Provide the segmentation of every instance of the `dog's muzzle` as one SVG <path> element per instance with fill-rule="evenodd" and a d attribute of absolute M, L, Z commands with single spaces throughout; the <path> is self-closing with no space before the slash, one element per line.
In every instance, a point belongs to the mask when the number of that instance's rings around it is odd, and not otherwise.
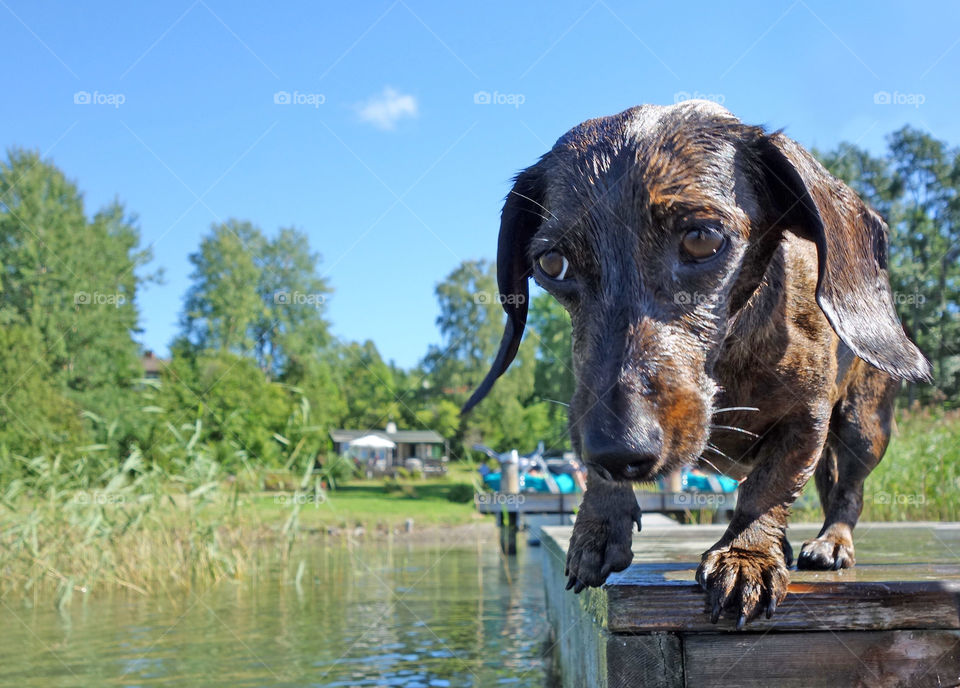
<path fill-rule="evenodd" d="M 651 414 L 634 409 L 640 413 L 631 413 L 625 418 L 617 418 L 611 413 L 602 409 L 594 411 L 586 421 L 582 435 L 582 457 L 587 464 L 596 468 L 600 474 L 609 479 L 639 481 L 653 479 L 660 462 L 663 446 L 661 429 Z"/>

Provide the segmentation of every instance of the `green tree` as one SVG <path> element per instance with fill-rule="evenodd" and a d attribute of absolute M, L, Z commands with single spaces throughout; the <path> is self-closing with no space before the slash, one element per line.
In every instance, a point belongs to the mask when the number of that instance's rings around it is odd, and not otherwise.
<path fill-rule="evenodd" d="M 529 330 L 536 335 L 537 348 L 534 375 L 534 393 L 538 399 L 548 404 L 547 413 L 550 424 L 550 444 L 568 446 L 568 404 L 574 393 L 575 383 L 572 367 L 572 352 L 571 325 L 569 315 L 559 302 L 547 293 L 543 291 L 532 300 L 528 323 Z"/>
<path fill-rule="evenodd" d="M 327 297 L 333 292 L 327 281 L 319 273 L 320 256 L 310 249 L 308 236 L 294 229 L 280 229 L 276 237 L 264 241 L 262 249 L 254 261 L 259 270 L 258 290 L 263 304 L 263 309 L 253 327 L 256 357 L 262 368 L 274 377 L 279 377 L 292 368 L 297 369 L 309 366 L 308 361 L 316 361 L 317 354 L 331 345 L 329 324 L 325 318 Z"/>
<path fill-rule="evenodd" d="M 351 414 L 343 390 L 352 387 L 351 377 L 340 372 L 342 353 L 333 344 L 325 317 L 326 299 L 332 291 L 318 271 L 320 256 L 311 250 L 306 234 L 293 229 L 282 229 L 270 239 L 251 223 L 234 220 L 215 226 L 190 259 L 194 266 L 193 283 L 187 293 L 182 335 L 174 347 L 174 365 L 163 384 L 180 388 L 165 406 L 178 415 L 191 408 L 191 397 L 201 396 L 210 415 L 201 417 L 211 434 L 205 434 L 225 461 L 231 460 L 222 448 L 239 444 L 252 461 L 276 462 L 279 456 L 289 456 L 289 460 L 310 460 L 330 447 L 329 430 Z M 259 368 L 249 390 L 262 390 L 264 402 L 244 412 L 219 390 L 231 380 L 212 381 L 209 389 L 195 382 L 218 361 L 226 374 L 238 369 L 249 375 L 248 363 Z M 253 420 L 262 412 L 261 426 L 269 429 L 274 441 L 266 441 Z M 281 391 L 286 399 L 285 413 L 273 395 Z M 369 402 L 354 398 L 355 407 Z"/>
<path fill-rule="evenodd" d="M 957 153 L 927 133 L 905 126 L 891 135 L 889 140 L 893 173 L 901 190 L 900 211 L 893 242 L 898 249 L 895 259 L 895 274 L 908 309 L 900 314 L 911 328 L 920 346 L 933 361 L 936 386 L 942 391 L 948 391 L 956 364 L 947 360 L 957 354 L 957 306 L 960 295 L 960 264 L 957 260 L 960 241 L 960 218 L 958 214 Z"/>
<path fill-rule="evenodd" d="M 440 309 L 436 322 L 443 338 L 442 346 L 431 346 L 424 361 L 424 366 L 431 376 L 434 383 L 442 385 L 444 393 L 451 395 L 459 403 L 465 400 L 475 384 L 479 382 L 496 353 L 502 332 L 502 312 L 497 297 L 495 266 L 485 260 L 463 262 L 438 284 L 435 290 Z"/>
<path fill-rule="evenodd" d="M 219 350 L 243 355 L 254 348 L 253 327 L 265 317 L 265 306 L 259 288 L 261 272 L 257 257 L 263 251 L 265 240 L 260 230 L 248 222 L 231 219 L 224 223 L 213 225 L 210 235 L 204 237 L 198 250 L 188 257 L 194 269 L 190 277 L 193 282 L 186 296 L 182 326 L 185 335 L 197 350 Z"/>
<path fill-rule="evenodd" d="M 37 354 L 43 350 L 43 343 L 37 330 L 20 323 L 0 328 L 0 435 L 0 464 L 7 464 L 2 473 L 8 476 L 11 465 L 18 474 L 24 464 L 10 454 L 27 459 L 37 456 L 70 453 L 77 444 L 93 440 L 84 430 L 78 407 L 62 393 L 50 371 L 48 362 Z"/>
<path fill-rule="evenodd" d="M 263 315 L 254 324 L 255 357 L 261 368 L 272 378 L 287 384 L 293 394 L 299 395 L 296 418 L 287 433 L 300 437 L 300 455 L 311 456 L 330 450 L 329 431 L 346 416 L 347 406 L 336 369 L 336 353 L 326 317 L 326 303 L 333 290 L 319 272 L 320 255 L 311 250 L 307 234 L 288 228 L 281 229 L 275 237 L 266 241 L 257 260 L 260 271 L 259 291 L 264 307 Z"/>
<path fill-rule="evenodd" d="M 498 299 L 494 265 L 484 261 L 464 261 L 437 286 L 436 292 L 440 308 L 437 324 L 443 338 L 443 344 L 431 346 L 423 363 L 433 390 L 459 407 L 487 373 L 497 351 L 503 329 L 504 315 Z M 549 434 L 550 424 L 547 404 L 534 398 L 535 343 L 529 335 L 522 344 L 515 361 L 494 387 L 488 397 L 463 420 L 450 446 L 455 456 L 463 456 L 473 444 L 481 442 L 499 451 L 515 448 L 528 452 Z"/>
<path fill-rule="evenodd" d="M 351 342 L 336 346 L 336 380 L 345 401 L 345 412 L 339 423 L 344 427 L 366 429 L 382 429 L 391 420 L 396 422 L 404 417 L 404 407 L 402 401 L 402 388 L 397 379 L 399 371 L 384 362 L 374 343 L 369 340 L 363 343 Z"/>
<path fill-rule="evenodd" d="M 170 441 L 178 436 L 190 437 L 194 429 L 200 430 L 195 443 L 206 446 L 220 464 L 229 469 L 237 469 L 243 466 L 279 466 L 285 462 L 290 441 L 282 434 L 295 410 L 293 398 L 282 384 L 269 381 L 252 358 L 221 350 L 197 352 L 188 347 L 177 347 L 174 351 L 169 365 L 164 368 L 155 402 L 158 410 L 157 423 L 148 444 L 149 458 L 168 465 L 188 450 L 183 441 Z"/>
<path fill-rule="evenodd" d="M 3 295 L 0 311 L 1 326 L 22 328 L 16 340 L 38 342 L 29 359 L 47 373 L 47 386 L 70 401 L 59 412 L 70 413 L 73 407 L 122 422 L 123 429 L 110 435 L 126 442 L 136 433 L 127 410 L 132 405 L 133 383 L 141 373 L 137 345 L 132 337 L 137 331 L 136 294 L 144 279 L 137 272 L 149 259 L 149 252 L 138 249 L 139 235 L 135 221 L 117 201 L 88 219 L 80 191 L 59 169 L 33 152 L 13 150 L 0 168 L 0 289 Z"/>

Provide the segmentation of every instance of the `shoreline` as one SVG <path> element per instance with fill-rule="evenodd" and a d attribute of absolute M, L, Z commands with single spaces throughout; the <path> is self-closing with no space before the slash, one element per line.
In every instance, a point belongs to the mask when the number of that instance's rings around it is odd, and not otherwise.
<path fill-rule="evenodd" d="M 465 524 L 430 524 L 418 527 L 415 522 L 411 531 L 401 528 L 386 529 L 380 528 L 367 529 L 364 525 L 353 528 L 328 527 L 321 528 L 302 526 L 300 530 L 300 543 L 309 538 L 315 538 L 323 542 L 333 539 L 345 540 L 350 543 L 362 544 L 366 541 L 377 542 L 393 540 L 414 544 L 447 544 L 452 541 L 463 540 L 466 545 L 479 538 L 496 538 L 497 528 L 493 519 L 485 519 Z"/>

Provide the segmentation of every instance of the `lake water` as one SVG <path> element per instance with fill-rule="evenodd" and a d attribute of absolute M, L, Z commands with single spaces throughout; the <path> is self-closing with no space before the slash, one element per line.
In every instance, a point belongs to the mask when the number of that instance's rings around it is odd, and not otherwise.
<path fill-rule="evenodd" d="M 547 678 L 542 654 L 547 638 L 539 548 L 523 548 L 516 558 L 504 561 L 493 539 L 480 542 L 443 546 L 373 543 L 352 547 L 316 547 L 306 559 L 301 584 L 275 570 L 255 581 L 225 582 L 204 591 L 171 597 L 118 594 L 74 601 L 62 614 L 48 604 L 32 608 L 10 600 L 0 601 L 0 685 L 45 688 L 72 686 L 451 686 L 544 686 Z"/>

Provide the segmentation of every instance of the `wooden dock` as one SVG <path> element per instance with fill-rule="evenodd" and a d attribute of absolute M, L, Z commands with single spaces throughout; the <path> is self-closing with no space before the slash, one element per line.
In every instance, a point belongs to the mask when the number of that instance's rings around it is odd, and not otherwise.
<path fill-rule="evenodd" d="M 724 526 L 683 526 L 646 529 L 634 538 L 635 563 L 626 571 L 612 575 L 604 588 L 586 590 L 577 596 L 565 590 L 564 565 L 571 527 L 545 527 L 542 539 L 547 608 L 553 635 L 553 663 L 564 687 L 618 688 L 636 686 L 670 688 L 748 687 L 802 688 L 862 686 L 960 686 L 960 523 L 862 524 L 855 531 L 858 566 L 842 572 L 792 572 L 788 596 L 770 621 L 760 618 L 737 633 L 734 619 L 724 618 L 711 625 L 703 593 L 693 578 L 701 554 L 721 536 Z M 816 535 L 817 526 L 791 527 L 787 533 L 796 554 L 804 540 Z"/>

